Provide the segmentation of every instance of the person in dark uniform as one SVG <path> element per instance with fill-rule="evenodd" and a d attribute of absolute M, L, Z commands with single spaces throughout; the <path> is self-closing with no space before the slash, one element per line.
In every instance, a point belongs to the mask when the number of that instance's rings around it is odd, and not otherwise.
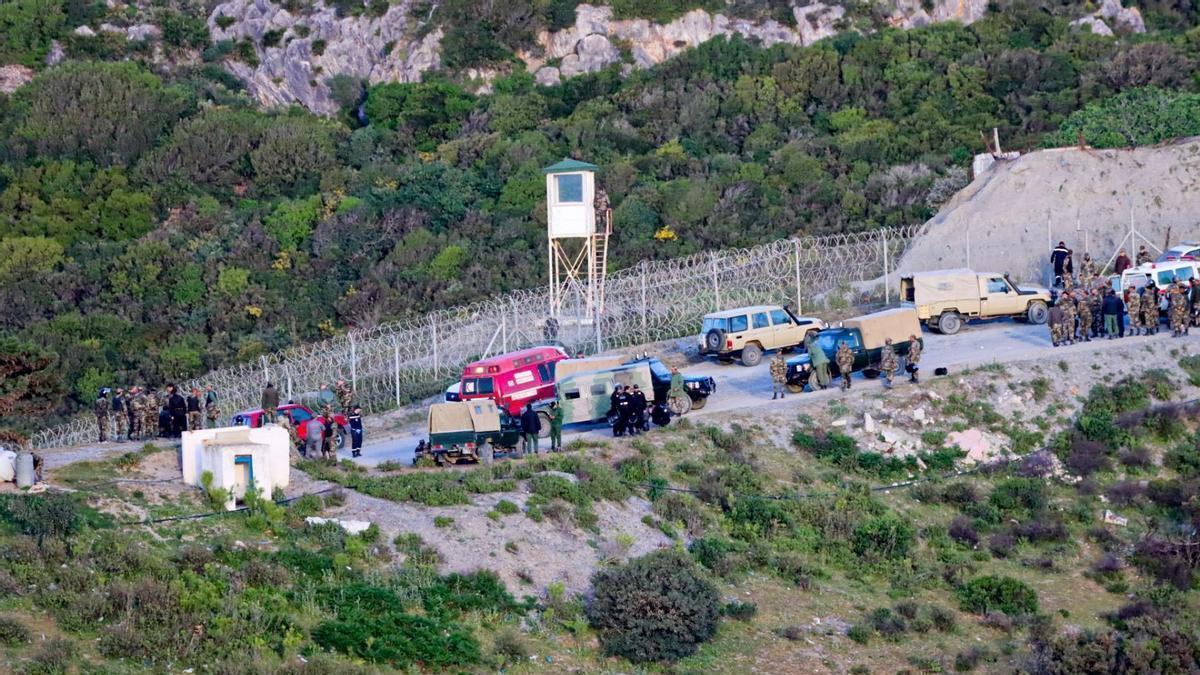
<path fill-rule="evenodd" d="M 352 457 L 360 457 L 363 439 L 362 410 L 360 406 L 354 405 L 351 411 L 347 418 L 351 435 L 352 447 Z"/>
<path fill-rule="evenodd" d="M 159 403 L 156 398 L 152 404 L 158 406 L 158 438 L 170 438 L 172 429 L 172 418 L 167 405 Z"/>
<path fill-rule="evenodd" d="M 171 420 L 170 437 L 175 438 L 180 437 L 183 431 L 187 429 L 187 415 L 188 407 L 185 399 L 179 392 L 177 387 L 173 384 L 168 386 L 169 396 L 168 395 L 167 405 Z"/>
<path fill-rule="evenodd" d="M 626 388 L 616 384 L 612 398 L 615 415 L 615 420 L 613 426 L 613 430 L 614 436 L 622 436 L 626 434 L 628 430 L 629 416 L 629 409 L 631 405 L 630 397 L 626 392 Z"/>
<path fill-rule="evenodd" d="M 624 433 L 624 429 L 621 423 L 620 414 L 620 403 L 622 392 L 621 386 L 619 384 L 613 387 L 615 388 L 610 396 L 610 410 L 609 414 L 613 420 L 613 430 L 614 436 L 620 436 Z"/>
<path fill-rule="evenodd" d="M 631 410 L 632 430 L 635 435 L 639 434 L 646 429 L 646 421 L 645 414 L 648 406 L 648 402 L 644 393 L 635 383 L 631 395 Z"/>

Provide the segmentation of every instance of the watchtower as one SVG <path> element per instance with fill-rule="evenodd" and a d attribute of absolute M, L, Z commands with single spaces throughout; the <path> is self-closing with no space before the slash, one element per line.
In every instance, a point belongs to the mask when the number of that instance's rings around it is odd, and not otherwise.
<path fill-rule="evenodd" d="M 572 159 L 565 159 L 543 170 L 546 178 L 548 224 L 548 251 L 551 301 L 550 316 L 561 323 L 564 319 L 589 322 L 603 311 L 608 239 L 611 233 L 611 212 L 605 192 L 595 184 L 596 165 Z"/>

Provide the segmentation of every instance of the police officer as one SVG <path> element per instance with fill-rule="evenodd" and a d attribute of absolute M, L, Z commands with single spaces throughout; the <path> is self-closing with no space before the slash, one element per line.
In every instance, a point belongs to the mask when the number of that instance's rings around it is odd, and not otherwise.
<path fill-rule="evenodd" d="M 646 428 L 645 413 L 648 407 L 648 402 L 646 397 L 637 384 L 633 384 L 630 397 L 631 405 L 631 414 L 633 433 L 638 435 Z"/>
<path fill-rule="evenodd" d="M 347 417 L 351 436 L 352 446 L 352 457 L 360 457 L 363 440 L 363 433 L 362 410 L 360 406 L 354 405 Z"/>

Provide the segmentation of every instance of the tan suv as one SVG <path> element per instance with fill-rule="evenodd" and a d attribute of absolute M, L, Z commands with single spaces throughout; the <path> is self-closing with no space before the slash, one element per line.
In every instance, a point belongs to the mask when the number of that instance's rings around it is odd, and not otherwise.
<path fill-rule="evenodd" d="M 809 333 L 815 333 L 827 326 L 820 318 L 795 316 L 787 307 L 763 305 L 735 309 L 709 314 L 704 317 L 699 340 L 701 354 L 716 355 L 721 361 L 730 361 L 739 356 L 744 366 L 755 366 L 762 361 L 764 351 L 792 348 L 802 344 Z"/>

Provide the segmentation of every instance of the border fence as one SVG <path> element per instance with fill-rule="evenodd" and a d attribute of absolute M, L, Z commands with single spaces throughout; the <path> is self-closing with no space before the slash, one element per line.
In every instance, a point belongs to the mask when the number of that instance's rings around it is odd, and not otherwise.
<path fill-rule="evenodd" d="M 214 371 L 183 386 L 212 384 L 218 393 L 223 417 L 258 406 L 262 389 L 269 380 L 279 387 L 284 400 L 307 401 L 322 384 L 344 379 L 354 388 L 356 401 L 372 414 L 436 393 L 460 376 L 463 365 L 482 357 L 555 341 L 571 352 L 593 353 L 697 334 L 703 314 L 746 304 L 789 304 L 800 313 L 817 302 L 834 309 L 889 301 L 887 283 L 877 292 L 854 290 L 854 285 L 888 276 L 897 258 L 920 231 L 923 224 L 859 233 L 785 239 L 750 248 L 703 253 L 666 261 L 647 262 L 608 275 L 604 311 L 598 316 L 581 316 L 582 298 L 566 298 L 564 316 L 549 321 L 549 288 L 516 291 L 474 304 L 445 309 L 265 355 L 256 361 Z M 90 443 L 96 436 L 95 420 L 83 415 L 74 421 L 36 433 L 30 441 L 37 450 Z"/>

